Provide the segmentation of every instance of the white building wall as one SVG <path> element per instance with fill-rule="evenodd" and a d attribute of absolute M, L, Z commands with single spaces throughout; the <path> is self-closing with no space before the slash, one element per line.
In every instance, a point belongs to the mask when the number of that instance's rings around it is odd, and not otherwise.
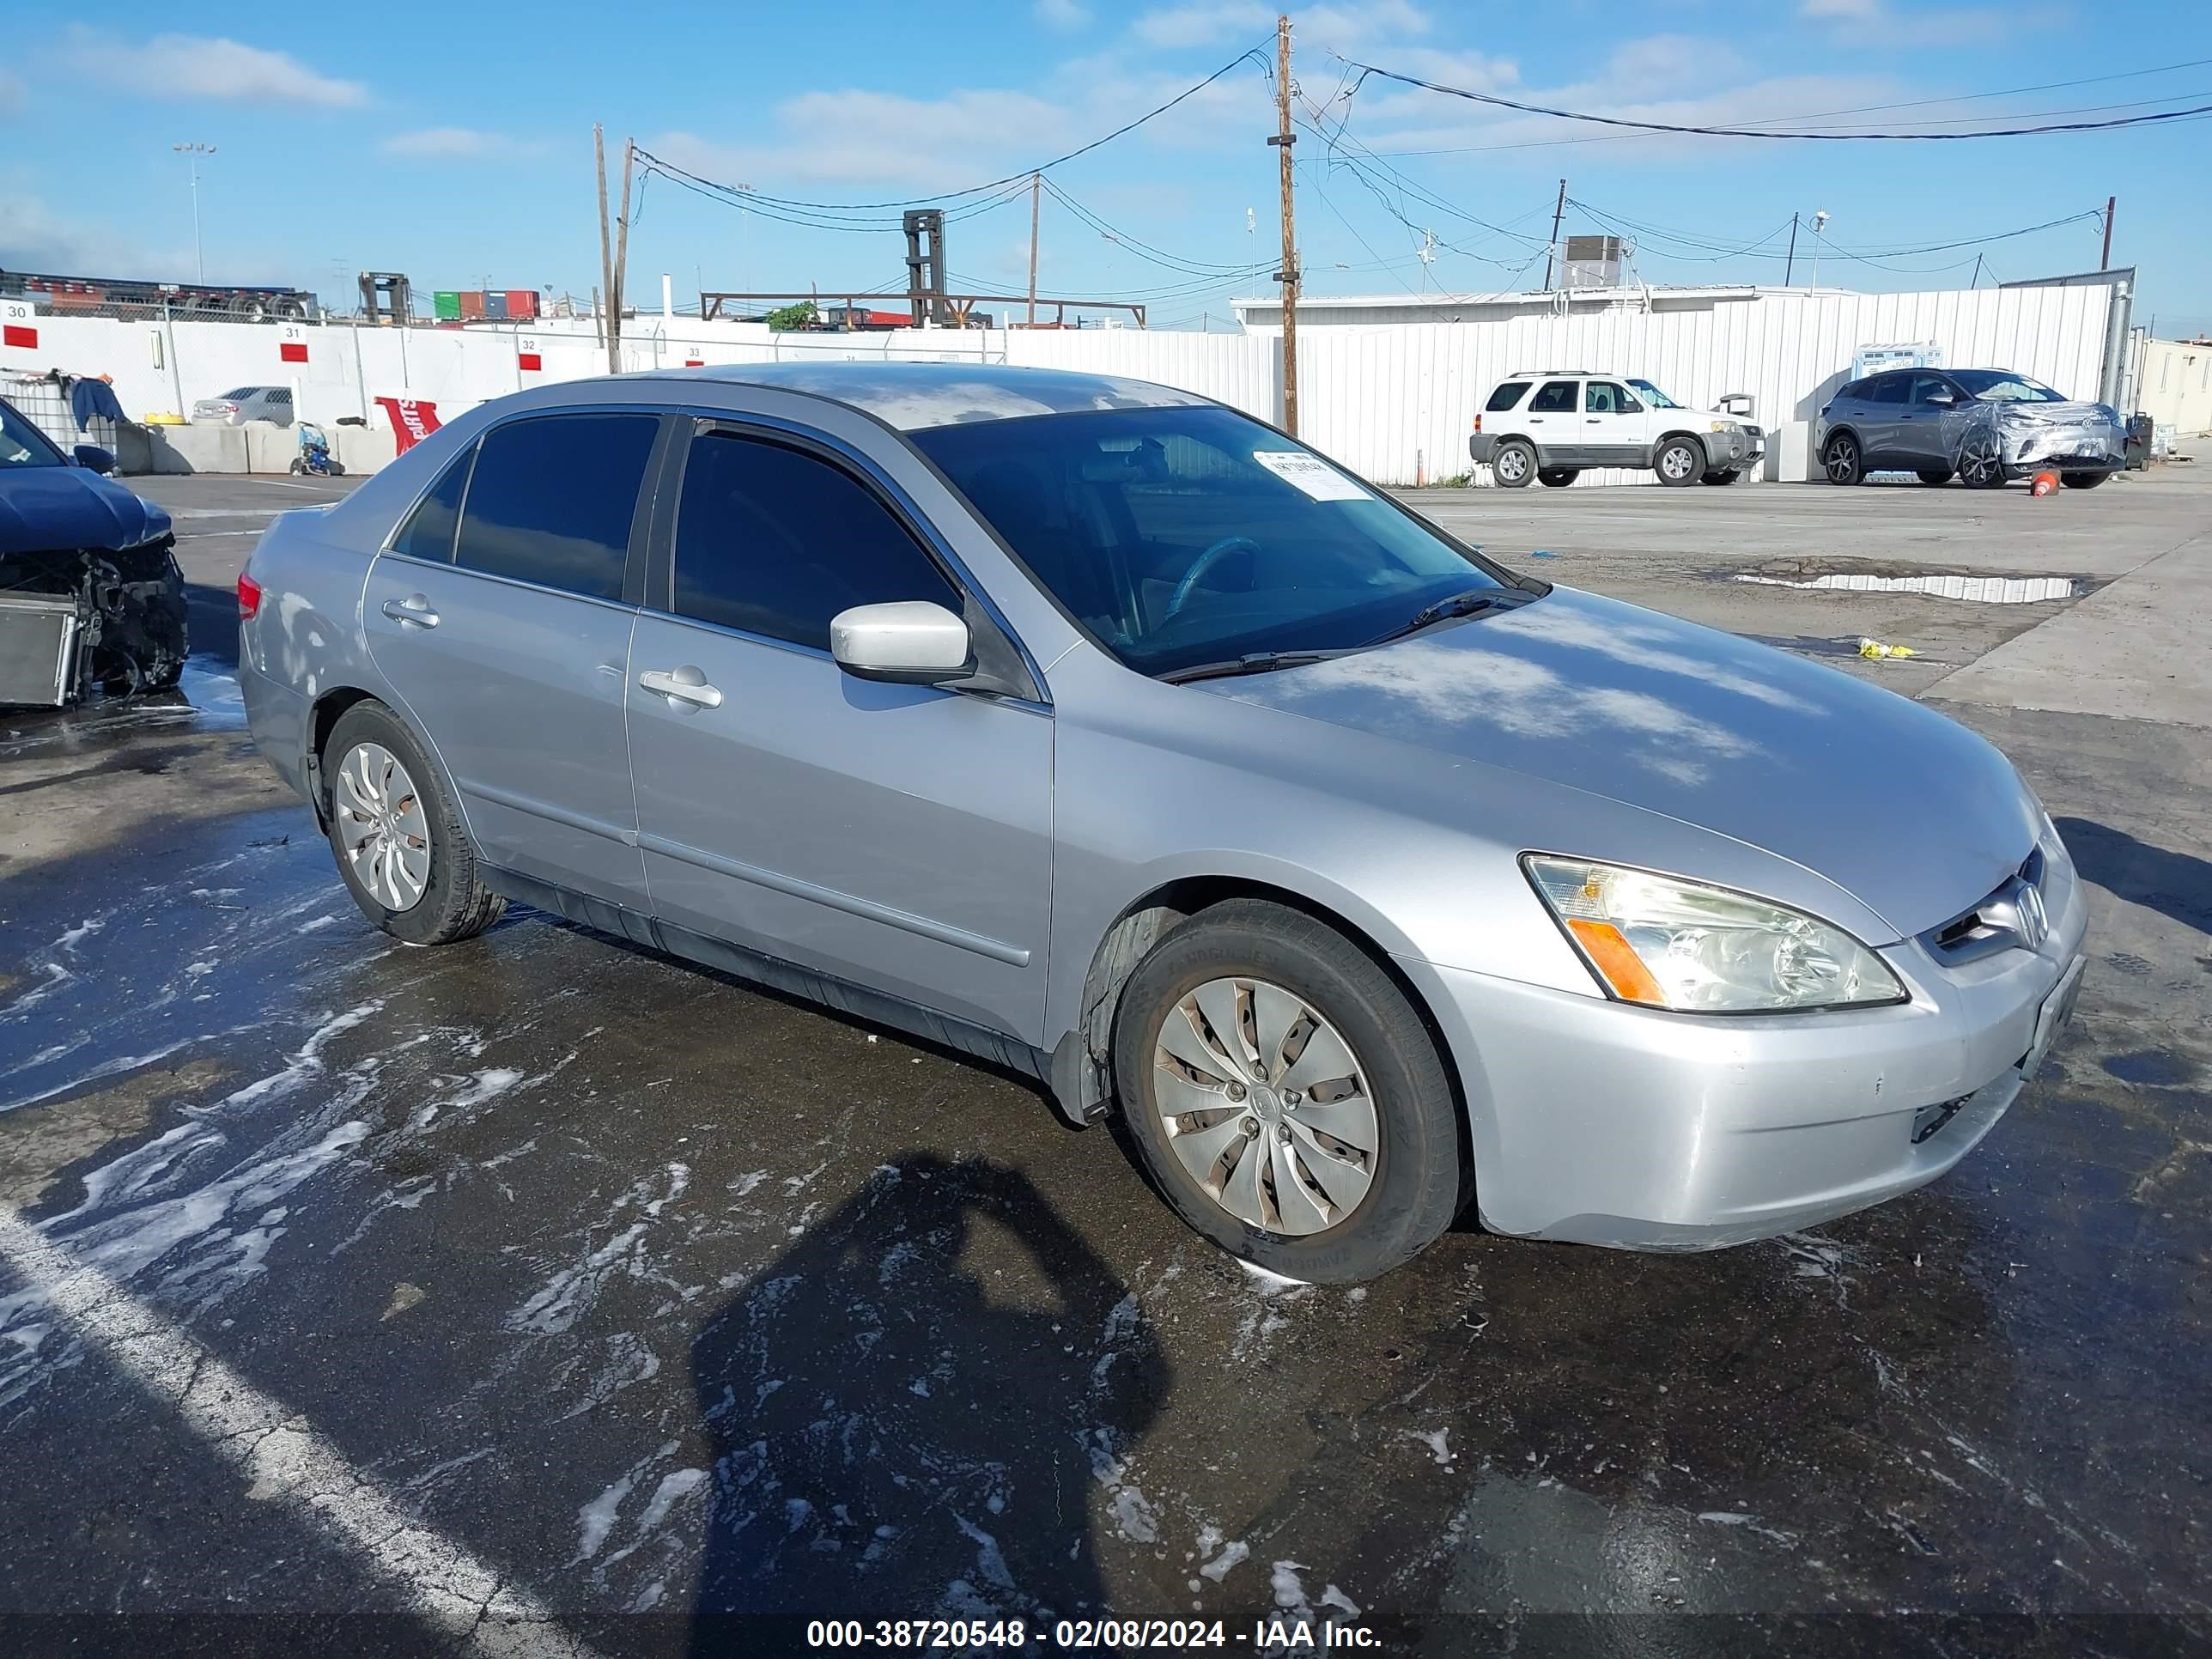
<path fill-rule="evenodd" d="M 2178 434 L 2191 436 L 2212 431 L 2212 343 L 2174 342 L 2147 337 L 2142 343 L 2137 406 L 2161 427 L 2172 427 Z"/>

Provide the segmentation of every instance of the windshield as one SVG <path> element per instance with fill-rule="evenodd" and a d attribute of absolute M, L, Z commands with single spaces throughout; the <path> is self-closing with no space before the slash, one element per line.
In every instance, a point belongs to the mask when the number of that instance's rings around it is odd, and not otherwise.
<path fill-rule="evenodd" d="M 2059 392 L 2021 374 L 2006 371 L 1977 370 L 1951 371 L 1950 377 L 1975 398 L 1984 402 L 2055 403 L 2067 401 Z"/>
<path fill-rule="evenodd" d="M 1654 407 L 1673 409 L 1681 407 L 1648 380 L 1631 378 L 1627 383 L 1644 395 Z"/>
<path fill-rule="evenodd" d="M 1151 675 L 1245 655 L 1354 647 L 1398 629 L 1423 605 L 1474 589 L 1504 588 L 1504 580 L 1393 502 L 1292 441 L 1231 410 L 1201 407 L 1106 410 L 951 425 L 908 434 L 1064 608 L 1126 665 Z"/>
<path fill-rule="evenodd" d="M 64 465 L 67 464 L 60 451 L 21 414 L 4 401 L 0 401 L 0 469 Z"/>

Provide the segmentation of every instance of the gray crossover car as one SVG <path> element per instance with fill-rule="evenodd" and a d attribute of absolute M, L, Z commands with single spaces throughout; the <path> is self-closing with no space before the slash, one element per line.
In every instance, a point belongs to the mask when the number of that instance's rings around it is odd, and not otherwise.
<path fill-rule="evenodd" d="M 2107 405 L 2073 401 L 2030 377 L 2008 370 L 1917 368 L 1883 372 L 1845 385 L 1820 409 L 1814 430 L 1814 447 L 1830 483 L 1853 485 L 1876 471 L 1915 471 L 1925 483 L 1941 485 L 1956 477 L 1968 487 L 1993 488 L 2044 470 L 2056 471 L 2069 488 L 2092 489 L 2126 465 L 2126 428 L 2117 411 Z"/>
<path fill-rule="evenodd" d="M 1985 1136 L 2036 1070 L 2080 983 L 2086 902 L 2053 824 L 2002 754 L 1941 715 L 1821 665 L 1503 568 L 1275 429 L 1195 395 L 1045 370 L 854 363 L 710 368 L 549 386 L 494 402 L 448 425 L 335 507 L 280 517 L 240 577 L 241 681 L 258 747 L 316 808 L 355 901 L 391 934 L 422 945 L 468 938 L 516 899 L 1019 1068 L 1076 1124 L 1118 1109 L 1161 1194 L 1200 1232 L 1243 1259 L 1303 1280 L 1356 1280 L 1407 1259 L 1468 1206 L 1494 1231 L 1641 1249 L 1709 1249 L 1824 1220 L 1931 1181 Z"/>

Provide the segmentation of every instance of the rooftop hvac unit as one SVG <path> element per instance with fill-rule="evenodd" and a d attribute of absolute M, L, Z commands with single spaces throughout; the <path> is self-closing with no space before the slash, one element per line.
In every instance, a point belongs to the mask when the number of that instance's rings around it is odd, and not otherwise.
<path fill-rule="evenodd" d="M 1612 235 L 1571 235 L 1565 240 L 1562 284 L 1565 289 L 1620 287 L 1626 248 L 1622 238 Z"/>

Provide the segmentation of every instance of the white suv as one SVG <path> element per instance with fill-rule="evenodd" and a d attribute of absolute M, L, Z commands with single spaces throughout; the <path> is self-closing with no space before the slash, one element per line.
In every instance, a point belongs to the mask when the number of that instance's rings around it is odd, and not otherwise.
<path fill-rule="evenodd" d="M 1534 478 L 1552 488 L 1572 483 L 1584 468 L 1610 466 L 1653 470 L 1667 485 L 1733 484 L 1765 453 L 1763 430 L 1725 413 L 1681 408 L 1648 380 L 1601 375 L 1589 370 L 1544 370 L 1516 374 L 1498 385 L 1475 420 L 1468 449 L 1473 461 L 1489 465 L 1497 485 L 1523 488 Z"/>

